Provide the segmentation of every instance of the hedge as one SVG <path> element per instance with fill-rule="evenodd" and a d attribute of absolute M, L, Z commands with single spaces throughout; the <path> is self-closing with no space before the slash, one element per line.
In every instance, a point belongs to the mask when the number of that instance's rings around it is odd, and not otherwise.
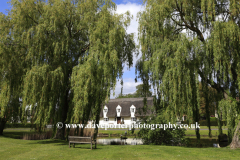
<path fill-rule="evenodd" d="M 198 123 L 200 124 L 200 128 L 202 126 L 207 126 L 207 120 L 200 120 Z M 216 121 L 212 120 L 210 122 L 210 126 L 218 126 L 218 121 L 214 120 Z M 187 121 L 181 121 L 181 124 L 189 124 L 189 122 Z M 222 126 L 226 126 L 226 121 L 221 121 L 222 125 Z"/>
<path fill-rule="evenodd" d="M 34 124 L 29 123 L 25 124 L 21 123 L 6 123 L 5 126 L 5 128 L 35 128 L 36 125 Z"/>

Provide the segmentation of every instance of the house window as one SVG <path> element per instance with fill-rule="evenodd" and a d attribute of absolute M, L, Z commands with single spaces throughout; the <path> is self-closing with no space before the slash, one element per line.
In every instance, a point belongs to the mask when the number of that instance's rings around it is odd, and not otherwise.
<path fill-rule="evenodd" d="M 136 121 L 136 118 L 134 117 L 130 119 L 132 120 L 130 121 Z"/>
<path fill-rule="evenodd" d="M 104 118 L 104 121 L 109 121 L 109 118 Z"/>
<path fill-rule="evenodd" d="M 103 117 L 106 118 L 107 118 L 107 114 L 108 110 L 107 106 L 104 106 L 103 113 Z"/>
<path fill-rule="evenodd" d="M 122 121 L 124 121 L 124 118 L 122 118 Z"/>
<path fill-rule="evenodd" d="M 120 117 L 121 111 L 122 110 L 121 106 L 118 105 L 116 108 L 116 109 L 117 116 L 115 117 Z"/>
<path fill-rule="evenodd" d="M 130 108 L 130 113 L 132 118 L 136 116 L 135 115 L 136 108 L 133 104 Z"/>

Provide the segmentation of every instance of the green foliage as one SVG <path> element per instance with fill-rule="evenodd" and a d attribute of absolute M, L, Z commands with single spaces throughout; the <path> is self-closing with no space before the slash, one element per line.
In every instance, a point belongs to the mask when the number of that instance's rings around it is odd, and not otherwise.
<path fill-rule="evenodd" d="M 221 100 L 219 105 L 222 110 L 222 113 L 223 119 L 226 119 L 228 130 L 228 137 L 231 142 L 232 139 L 235 131 L 240 118 L 240 103 L 235 100 L 236 99 L 229 98 L 227 99 Z"/>
<path fill-rule="evenodd" d="M 177 128 L 176 130 L 172 128 L 169 128 L 165 130 L 162 128 L 156 128 L 153 130 L 150 128 L 141 128 L 139 132 L 138 133 L 139 137 L 141 137 L 143 141 L 144 144 L 166 145 L 186 145 L 188 141 L 187 140 L 185 137 L 185 133 L 186 129 L 179 129 Z M 168 121 L 164 119 L 163 119 L 161 115 L 156 116 L 158 117 L 151 117 L 151 120 L 145 121 L 146 124 L 168 124 Z"/>
<path fill-rule="evenodd" d="M 150 82 L 156 90 L 159 104 L 165 111 L 164 117 L 170 121 L 175 122 L 177 116 L 187 115 L 190 122 L 197 122 L 199 119 L 199 108 L 204 105 L 208 122 L 210 124 L 210 112 L 214 101 L 216 104 L 216 109 L 220 115 L 219 101 L 230 96 L 234 99 L 239 96 L 240 82 L 240 55 L 240 43 L 239 39 L 240 35 L 240 3 L 233 1 L 225 1 L 219 0 L 215 1 L 197 0 L 163 0 L 162 2 L 151 0 L 144 1 L 146 6 L 145 10 L 139 13 L 139 38 L 142 55 L 136 66 L 137 74 L 147 86 Z M 227 104 L 224 108 L 232 110 Z M 234 122 L 232 126 L 232 130 L 236 123 Z M 219 130 L 221 130 L 220 122 L 219 124 Z M 196 137 L 200 138 L 199 133 Z"/>
<path fill-rule="evenodd" d="M 143 84 L 140 84 L 136 86 L 136 92 L 132 94 L 127 94 L 123 95 L 121 92 L 116 98 L 131 98 L 146 97 L 144 96 L 148 97 L 152 96 L 152 92 L 149 90 L 150 88 L 147 90 L 146 91 Z"/>
<path fill-rule="evenodd" d="M 210 121 L 217 121 L 217 118 L 215 117 L 210 117 Z"/>
<path fill-rule="evenodd" d="M 116 99 L 119 98 L 138 98 L 138 97 L 135 93 L 131 94 L 122 94 L 120 93 L 116 98 Z"/>
<path fill-rule="evenodd" d="M 152 96 L 152 92 L 150 91 L 150 87 L 152 86 L 148 86 L 148 88 L 145 88 L 144 84 L 139 84 L 141 85 L 137 85 L 136 88 L 136 95 L 140 97 L 148 97 Z"/>
<path fill-rule="evenodd" d="M 11 118 L 15 121 L 18 117 L 20 113 L 21 113 L 19 108 L 20 108 L 22 103 L 20 102 L 19 98 L 21 95 L 21 86 L 23 81 L 22 76 L 24 72 L 24 56 L 21 55 L 22 50 L 20 46 L 13 43 L 12 42 L 12 38 L 18 39 L 15 37 L 11 37 L 9 34 L 10 30 L 8 29 L 12 28 L 12 25 L 10 17 L 0 13 L 0 48 L 0 104 L 0 129 L 1 131 L 2 124 L 4 128 L 4 124 Z M 18 55 L 15 55 L 14 52 L 18 52 Z"/>
<path fill-rule="evenodd" d="M 110 90 L 113 90 L 116 84 L 116 79 L 122 77 L 123 63 L 126 63 L 129 67 L 132 65 L 133 53 L 135 46 L 133 38 L 133 34 L 127 34 L 126 29 L 129 24 L 132 17 L 129 12 L 120 15 L 114 13 L 116 6 L 112 1 L 106 0 L 78 0 L 74 1 L 70 0 L 51 0 L 47 1 L 31 0 L 11 0 L 12 8 L 7 16 L 0 14 L 0 53 L 1 57 L 0 64 L 0 78 L 1 84 L 0 99 L 1 117 L 3 117 L 12 110 L 19 111 L 19 105 L 11 110 L 13 99 L 16 100 L 22 99 L 22 117 L 26 123 L 24 115 L 26 105 L 32 106 L 31 114 L 34 123 L 43 127 L 51 121 L 54 125 L 57 122 L 69 123 L 80 122 L 84 123 L 88 120 L 91 112 L 92 119 L 98 121 L 101 105 L 110 94 Z"/>
<path fill-rule="evenodd" d="M 135 130 L 135 128 L 132 128 L 131 131 L 132 136 L 133 135 Z"/>

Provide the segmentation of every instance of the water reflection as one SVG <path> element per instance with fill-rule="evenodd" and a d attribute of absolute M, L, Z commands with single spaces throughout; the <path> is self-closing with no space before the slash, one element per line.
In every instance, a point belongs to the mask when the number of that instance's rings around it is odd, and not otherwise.
<path fill-rule="evenodd" d="M 141 139 L 131 138 L 125 139 L 127 140 L 122 140 L 118 138 L 113 138 L 109 139 L 97 139 L 97 143 L 99 144 L 110 145 L 126 145 L 124 144 L 129 145 L 141 145 L 143 144 Z"/>

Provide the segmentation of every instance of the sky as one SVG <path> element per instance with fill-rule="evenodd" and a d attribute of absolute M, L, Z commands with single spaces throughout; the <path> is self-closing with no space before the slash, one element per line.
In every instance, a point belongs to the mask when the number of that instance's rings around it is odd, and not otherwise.
<path fill-rule="evenodd" d="M 127 33 L 133 33 L 135 34 L 135 38 L 134 39 L 136 44 L 138 44 L 137 38 L 138 32 L 138 26 L 137 17 L 136 17 L 138 12 L 144 9 L 143 5 L 141 0 L 113 0 L 114 4 L 115 2 L 117 6 L 116 13 L 120 13 L 119 14 L 127 12 L 125 11 L 130 11 L 130 12 L 133 16 L 133 18 L 130 25 L 127 30 Z M 123 94 L 125 94 L 134 93 L 136 90 L 136 86 L 143 83 L 141 81 L 139 78 L 137 83 L 135 83 L 135 76 L 136 78 L 135 71 L 135 66 L 137 59 L 141 56 L 136 57 L 134 53 L 133 64 L 134 65 L 130 68 L 125 67 L 124 69 L 123 78 Z M 7 3 L 10 0 L 0 0 L 0 12 L 3 12 L 4 14 L 8 14 L 7 13 L 6 9 L 11 10 L 11 5 Z M 112 95 L 114 94 L 111 94 L 110 98 L 112 99 L 121 92 L 121 89 L 120 80 L 119 80 L 116 86 L 115 91 L 115 96 Z"/>

